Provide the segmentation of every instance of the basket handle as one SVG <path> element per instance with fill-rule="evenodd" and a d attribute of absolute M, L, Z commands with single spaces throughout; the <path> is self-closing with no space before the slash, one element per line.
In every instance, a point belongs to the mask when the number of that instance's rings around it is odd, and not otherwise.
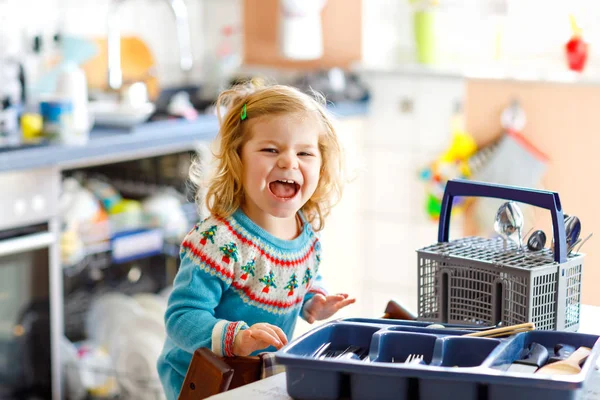
<path fill-rule="evenodd" d="M 442 202 L 439 224 L 438 237 L 438 242 L 447 242 L 449 239 L 449 231 L 450 219 L 453 201 L 455 196 L 476 197 L 485 197 L 509 200 L 528 204 L 549 210 L 552 216 L 554 240 L 554 260 L 559 263 L 564 263 L 566 260 L 566 238 L 563 211 L 558 193 L 555 192 L 511 186 L 457 179 L 448 181 L 445 190 Z"/>

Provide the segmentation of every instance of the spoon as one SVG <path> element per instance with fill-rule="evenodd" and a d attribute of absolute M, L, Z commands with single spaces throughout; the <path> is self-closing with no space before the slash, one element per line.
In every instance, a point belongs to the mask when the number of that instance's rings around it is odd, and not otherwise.
<path fill-rule="evenodd" d="M 566 242 L 568 248 L 573 245 L 578 241 L 581 231 L 581 223 L 578 217 L 574 216 L 569 216 L 565 221 L 565 226 Z"/>
<path fill-rule="evenodd" d="M 527 242 L 527 248 L 531 251 L 538 251 L 542 250 L 545 246 L 546 242 L 546 234 L 541 230 L 536 230 L 536 231 L 532 233 Z"/>
<path fill-rule="evenodd" d="M 522 243 L 521 230 L 523 226 L 523 216 L 521 211 L 516 202 L 509 201 L 500 206 L 496 214 L 494 225 L 495 231 L 504 238 L 505 251 L 507 247 L 507 241 L 516 231 L 518 235 L 518 240 L 519 250 L 522 250 Z"/>

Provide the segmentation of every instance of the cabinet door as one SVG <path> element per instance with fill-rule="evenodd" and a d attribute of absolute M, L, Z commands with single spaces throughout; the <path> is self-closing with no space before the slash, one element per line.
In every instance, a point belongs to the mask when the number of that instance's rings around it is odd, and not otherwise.
<path fill-rule="evenodd" d="M 437 77 L 426 77 L 418 80 L 415 114 L 416 123 L 419 128 L 419 134 L 416 143 L 416 147 L 420 153 L 426 153 L 434 156 L 446 149 L 450 142 L 451 136 L 451 119 L 458 106 L 462 106 L 462 100 L 464 96 L 464 83 L 462 79 L 456 79 Z"/>
<path fill-rule="evenodd" d="M 400 150 L 412 146 L 419 133 L 414 111 L 418 85 L 414 79 L 392 75 L 369 75 L 365 78 L 371 89 L 371 100 L 368 121 L 367 147 L 382 147 Z"/>
<path fill-rule="evenodd" d="M 357 212 L 360 208 L 362 188 L 358 180 L 353 180 L 346 185 L 341 201 L 335 206 L 326 221 L 325 228 L 320 234 L 323 247 L 320 271 L 327 290 L 333 294 L 343 292 L 359 299 L 359 303 L 350 306 L 338 312 L 332 319 L 363 315 L 360 301 L 362 286 L 362 275 L 365 269 L 362 251 L 364 246 L 362 242 L 363 222 L 361 216 Z M 344 118 L 336 122 L 336 127 L 341 141 L 347 152 L 350 163 L 349 168 L 353 168 L 353 160 L 360 159 L 363 138 L 365 131 L 365 117 L 354 117 L 350 118 Z M 303 321 L 299 321 L 294 333 L 295 337 L 315 327 Z M 325 321 L 318 321 L 319 325 Z"/>
<path fill-rule="evenodd" d="M 370 75 L 366 77 L 371 89 L 372 96 L 365 139 L 364 167 L 361 172 L 364 176 L 363 205 L 363 212 L 385 218 L 391 215 L 407 215 L 411 211 L 410 197 L 406 195 L 411 178 L 414 174 L 412 156 L 415 144 L 419 134 L 415 116 L 417 90 L 418 86 L 414 79 L 403 76 L 384 74 L 382 75 Z"/>
<path fill-rule="evenodd" d="M 362 220 L 356 212 L 360 205 L 360 195 L 361 189 L 355 180 L 346 185 L 341 201 L 335 206 L 326 221 L 325 229 L 321 233 L 323 248 L 323 259 L 321 271 L 323 278 L 327 280 L 327 288 L 331 293 L 342 292 L 355 294 L 360 285 L 360 276 L 363 268 L 361 257 L 361 244 Z M 347 118 L 338 123 L 339 135 L 350 153 L 360 140 L 363 133 L 364 120 L 360 118 Z"/>
<path fill-rule="evenodd" d="M 364 172 L 365 176 L 362 207 L 362 211 L 370 216 L 382 219 L 407 220 L 411 219 L 418 205 L 415 201 L 415 193 L 422 189 L 417 179 L 417 168 L 414 161 L 414 156 L 410 150 L 387 148 L 366 148 Z"/>
<path fill-rule="evenodd" d="M 462 81 L 457 79 L 430 77 L 411 77 L 392 75 L 371 77 L 372 101 L 366 134 L 364 179 L 362 197 L 364 275 L 362 295 L 365 304 L 362 309 L 369 316 L 379 316 L 388 301 L 393 298 L 416 311 L 418 287 L 417 273 L 418 261 L 416 250 L 437 241 L 437 223 L 429 219 L 425 212 L 425 186 L 419 179 L 419 170 L 446 149 L 451 139 L 451 118 L 462 95 Z M 455 238 L 461 226 L 453 220 L 452 234 Z"/>

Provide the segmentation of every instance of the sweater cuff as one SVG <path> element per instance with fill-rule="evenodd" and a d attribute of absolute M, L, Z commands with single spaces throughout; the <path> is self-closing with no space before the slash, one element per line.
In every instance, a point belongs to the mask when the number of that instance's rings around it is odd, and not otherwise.
<path fill-rule="evenodd" d="M 302 309 L 301 307 L 300 316 L 301 318 L 306 321 L 307 320 L 304 313 L 306 304 L 317 294 L 321 294 L 326 297 L 329 294 L 323 288 L 319 287 L 317 288 L 311 288 L 306 294 L 303 300 Z"/>
<path fill-rule="evenodd" d="M 321 294 L 326 297 L 328 296 L 328 292 L 322 287 L 318 286 L 319 287 L 313 287 L 308 291 L 307 295 L 311 295 L 311 299 L 315 294 Z"/>
<path fill-rule="evenodd" d="M 243 329 L 247 329 L 248 325 L 244 321 L 232 322 L 224 320 L 219 320 L 215 325 L 212 331 L 212 352 L 221 357 L 230 357 L 234 356 L 233 351 L 233 346 L 235 338 L 238 332 Z"/>

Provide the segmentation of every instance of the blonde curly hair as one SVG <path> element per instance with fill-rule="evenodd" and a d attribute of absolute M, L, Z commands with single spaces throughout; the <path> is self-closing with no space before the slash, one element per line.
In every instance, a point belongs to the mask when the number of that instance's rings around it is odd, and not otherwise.
<path fill-rule="evenodd" d="M 223 218 L 230 217 L 244 202 L 244 192 L 242 176 L 243 170 L 241 158 L 241 150 L 248 138 L 252 128 L 252 120 L 275 115 L 304 113 L 318 119 L 323 130 L 319 138 L 319 148 L 322 160 L 318 185 L 312 196 L 302 207 L 303 213 L 316 231 L 323 229 L 326 218 L 335 204 L 340 200 L 343 190 L 344 154 L 333 124 L 325 108 L 326 102 L 322 95 L 315 93 L 311 96 L 292 87 L 281 85 L 259 86 L 252 84 L 244 84 L 232 88 L 221 93 L 216 104 L 220 128 L 217 138 L 217 148 L 214 153 L 215 161 L 215 170 L 209 181 L 207 192 L 196 191 L 196 201 L 199 207 L 204 202 L 210 213 Z M 201 178 L 204 174 L 198 159 L 190 168 L 190 179 L 197 187 L 201 187 Z M 246 105 L 246 119 L 241 119 L 242 107 Z"/>

